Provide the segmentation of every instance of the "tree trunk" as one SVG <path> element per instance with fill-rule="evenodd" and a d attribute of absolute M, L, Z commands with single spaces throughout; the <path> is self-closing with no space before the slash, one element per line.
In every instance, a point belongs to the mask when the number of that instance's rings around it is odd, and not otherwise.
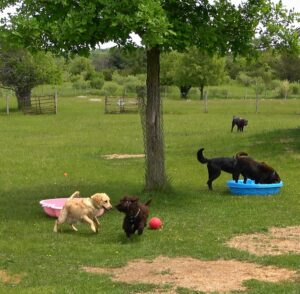
<path fill-rule="evenodd" d="M 180 86 L 180 88 L 181 98 L 186 99 L 187 99 L 189 90 L 191 89 L 191 86 Z"/>
<path fill-rule="evenodd" d="M 147 93 L 145 133 L 146 165 L 146 185 L 145 189 L 148 191 L 154 191 L 161 190 L 166 187 L 167 181 L 164 162 L 164 144 L 162 120 L 162 109 L 160 93 L 160 52 L 158 47 L 147 50 Z"/>
<path fill-rule="evenodd" d="M 17 89 L 15 92 L 17 99 L 18 104 L 18 108 L 19 110 L 23 108 L 24 107 L 30 107 L 31 105 L 31 90 L 29 89 Z"/>
<path fill-rule="evenodd" d="M 200 91 L 200 100 L 203 100 L 204 96 L 204 85 L 200 85 L 199 89 Z"/>

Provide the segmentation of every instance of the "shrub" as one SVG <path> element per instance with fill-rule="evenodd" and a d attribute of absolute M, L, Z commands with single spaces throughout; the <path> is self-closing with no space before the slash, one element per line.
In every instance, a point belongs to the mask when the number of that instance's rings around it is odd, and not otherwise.
<path fill-rule="evenodd" d="M 278 93 L 279 97 L 284 98 L 286 99 L 288 96 L 291 89 L 290 88 L 290 84 L 288 80 L 283 80 L 285 81 L 282 81 L 279 88 L 278 89 Z"/>
<path fill-rule="evenodd" d="M 198 100 L 200 96 L 199 89 L 197 87 L 193 87 L 189 90 L 188 95 L 188 99 L 196 98 L 197 99 L 198 97 Z"/>
<path fill-rule="evenodd" d="M 103 86 L 100 92 L 101 95 L 106 96 L 120 96 L 124 94 L 124 87 L 121 86 L 115 82 L 106 82 Z"/>
<path fill-rule="evenodd" d="M 248 87 L 253 83 L 253 79 L 245 73 L 244 72 L 240 72 L 238 76 L 237 77 L 237 81 L 243 85 L 247 87 Z"/>
<path fill-rule="evenodd" d="M 215 98 L 228 98 L 229 94 L 229 91 L 226 89 L 220 89 L 212 88 L 214 89 L 210 89 L 209 94 L 210 97 Z"/>
<path fill-rule="evenodd" d="M 125 83 L 126 77 L 125 77 L 121 75 L 117 72 L 115 71 L 112 75 L 112 81 L 120 85 L 123 85 Z"/>
<path fill-rule="evenodd" d="M 300 90 L 299 85 L 298 84 L 294 84 L 291 86 L 291 90 L 292 94 L 296 95 L 299 94 Z"/>
<path fill-rule="evenodd" d="M 126 77 L 124 80 L 124 84 L 123 84 L 126 91 L 127 92 L 131 93 L 135 93 L 136 91 L 136 87 L 140 85 L 141 84 L 138 78 L 134 76 L 131 75 L 131 76 Z"/>
<path fill-rule="evenodd" d="M 77 77 L 75 81 L 74 81 L 72 85 L 74 89 L 78 89 L 76 90 L 83 89 L 89 89 L 90 87 L 90 81 L 85 80 L 82 76 Z"/>
<path fill-rule="evenodd" d="M 103 87 L 104 83 L 104 77 L 103 73 L 99 72 L 95 73 L 94 73 L 91 78 L 90 83 L 91 87 L 95 89 L 101 89 Z"/>
<path fill-rule="evenodd" d="M 280 86 L 281 82 L 280 80 L 272 80 L 270 84 L 269 85 L 268 89 L 270 90 L 274 90 Z"/>
<path fill-rule="evenodd" d="M 114 71 L 112 69 L 106 68 L 108 69 L 103 69 L 103 71 L 102 71 L 104 76 L 104 80 L 107 81 L 112 81 L 113 73 Z"/>

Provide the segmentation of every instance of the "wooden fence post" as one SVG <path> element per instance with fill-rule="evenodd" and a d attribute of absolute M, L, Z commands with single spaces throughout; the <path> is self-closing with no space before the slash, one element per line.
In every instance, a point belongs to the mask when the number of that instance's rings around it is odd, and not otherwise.
<path fill-rule="evenodd" d="M 57 114 L 58 110 L 58 96 L 57 89 L 55 89 L 54 100 L 55 98 L 55 114 Z"/>
<path fill-rule="evenodd" d="M 10 96 L 6 95 L 6 112 L 8 116 L 9 114 L 9 97 Z"/>
<path fill-rule="evenodd" d="M 206 90 L 204 93 L 204 98 L 205 108 L 204 112 L 207 113 L 208 113 L 208 93 Z"/>

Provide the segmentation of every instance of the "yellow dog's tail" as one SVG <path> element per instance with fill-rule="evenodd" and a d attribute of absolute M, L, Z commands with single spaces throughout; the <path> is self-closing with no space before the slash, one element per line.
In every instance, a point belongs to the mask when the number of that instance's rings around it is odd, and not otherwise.
<path fill-rule="evenodd" d="M 80 197 L 80 192 L 78 191 L 74 192 L 68 199 L 71 199 Z"/>

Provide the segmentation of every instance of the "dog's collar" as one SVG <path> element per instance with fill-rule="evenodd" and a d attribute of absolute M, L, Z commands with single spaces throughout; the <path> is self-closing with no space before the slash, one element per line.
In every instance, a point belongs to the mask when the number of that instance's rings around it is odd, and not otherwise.
<path fill-rule="evenodd" d="M 135 215 L 131 215 L 129 218 L 130 224 L 133 225 L 134 225 L 135 221 L 135 220 L 138 216 L 140 212 L 140 207 Z"/>
<path fill-rule="evenodd" d="M 140 209 L 139 207 L 138 211 L 134 217 L 135 218 L 139 215 L 140 211 Z"/>

